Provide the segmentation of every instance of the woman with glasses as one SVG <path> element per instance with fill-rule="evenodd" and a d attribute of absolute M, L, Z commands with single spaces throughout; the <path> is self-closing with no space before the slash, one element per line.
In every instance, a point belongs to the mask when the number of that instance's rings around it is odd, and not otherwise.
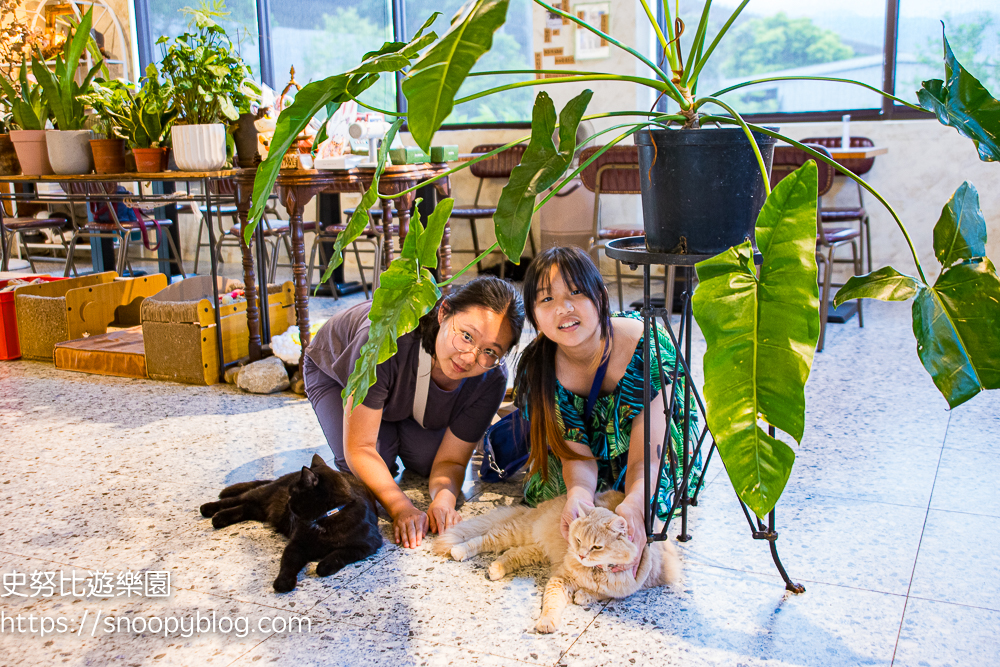
<path fill-rule="evenodd" d="M 489 426 L 505 394 L 507 382 L 506 354 L 520 338 L 525 315 L 521 297 L 511 284 L 494 277 L 482 277 L 454 290 L 421 319 L 416 330 L 397 339 L 398 353 L 377 367 L 377 380 L 359 406 L 344 405 L 341 394 L 368 338 L 370 300 L 336 314 L 318 331 L 307 350 L 303 370 L 307 394 L 340 470 L 352 472 L 367 485 L 392 517 L 396 544 L 415 549 L 427 532 L 441 532 L 461 520 L 455 506 L 474 447 Z M 397 456 L 406 468 L 429 479 L 430 506 L 427 513 L 417 510 L 395 482 Z"/>

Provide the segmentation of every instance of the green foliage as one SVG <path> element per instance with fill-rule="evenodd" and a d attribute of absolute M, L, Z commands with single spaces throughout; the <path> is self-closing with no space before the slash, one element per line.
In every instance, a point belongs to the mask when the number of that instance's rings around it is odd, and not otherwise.
<path fill-rule="evenodd" d="M 411 66 L 409 75 L 402 84 L 402 90 L 407 99 L 409 115 L 409 129 L 415 141 L 424 151 L 429 152 L 433 135 L 452 111 L 456 94 L 478 59 L 492 47 L 493 33 L 505 22 L 508 0 L 473 0 L 464 7 L 462 14 L 454 19 L 451 28 Z"/>
<path fill-rule="evenodd" d="M 503 188 L 494 217 L 497 239 L 502 250 L 511 261 L 519 264 L 525 246 L 537 196 L 556 182 L 564 173 L 572 161 L 577 147 L 576 134 L 580 121 L 593 95 L 592 91 L 586 90 L 566 104 L 559 118 L 559 147 L 554 146 L 553 137 L 556 127 L 556 117 L 555 106 L 548 94 L 543 91 L 538 93 L 533 110 L 531 138 L 519 165 L 512 170 L 508 184 Z"/>
<path fill-rule="evenodd" d="M 815 250 L 817 195 L 817 167 L 811 160 L 776 185 L 758 217 L 756 229 L 757 246 L 764 258 L 759 277 L 754 273 L 750 241 L 696 265 L 700 283 L 693 297 L 693 312 L 707 342 L 704 366 L 707 420 L 732 483 L 741 499 L 761 518 L 771 511 L 784 489 L 795 460 L 791 447 L 768 434 L 758 424 L 759 419 L 801 441 L 804 429 L 804 392 L 819 334 L 819 304 Z"/>
<path fill-rule="evenodd" d="M 172 42 L 166 37 L 160 37 L 157 42 L 162 52 L 160 70 L 164 80 L 164 89 L 168 92 L 177 111 L 177 122 L 184 124 L 234 123 L 242 112 L 247 112 L 260 91 L 252 81 L 250 72 L 234 48 L 224 29 L 213 20 L 211 14 L 201 10 L 191 10 L 197 30 L 179 35 Z"/>
<path fill-rule="evenodd" d="M 376 366 L 394 356 L 398 348 L 396 341 L 398 337 L 414 330 L 422 316 L 430 312 L 440 297 L 441 293 L 429 269 L 437 266 L 437 248 L 454 202 L 449 198 L 439 204 L 429 218 L 426 231 L 422 226 L 419 213 L 414 215 L 399 258 L 395 259 L 380 277 L 380 285 L 374 296 L 369 316 L 371 323 L 368 340 L 362 347 L 360 356 L 342 394 L 346 404 L 348 398 L 353 397 L 353 406 L 363 403 L 369 388 L 377 379 Z"/>
<path fill-rule="evenodd" d="M 43 95 L 41 86 L 28 80 L 26 63 L 22 60 L 19 72 L 19 87 L 0 74 L 0 87 L 11 110 L 11 118 L 13 129 L 32 130 L 42 130 L 50 116 L 50 111 L 46 100 Z"/>
<path fill-rule="evenodd" d="M 1000 89 L 1000 59 L 995 54 L 996 50 L 991 47 L 987 31 L 991 28 L 995 28 L 994 16 L 984 11 L 965 15 L 971 20 L 960 23 L 954 21 L 950 12 L 944 12 L 943 21 L 948 26 L 952 37 L 950 41 L 955 57 L 977 76 L 983 85 L 994 90 Z M 942 53 L 940 40 L 934 37 L 927 38 L 916 58 L 921 64 L 936 70 L 940 66 Z M 910 86 L 917 88 L 921 87 L 922 80 L 917 76 Z M 992 41 L 1000 40 L 1000 32 L 994 34 Z"/>
<path fill-rule="evenodd" d="M 98 78 L 92 85 L 92 90 L 89 94 L 81 96 L 81 100 L 95 111 L 96 119 L 94 126 L 98 133 L 108 139 L 123 138 L 128 138 L 124 132 L 120 119 L 124 115 L 129 114 L 134 102 L 134 86 L 124 82 L 116 80 L 106 81 Z"/>
<path fill-rule="evenodd" d="M 428 20 L 409 43 L 393 42 L 384 44 L 382 48 L 367 55 L 359 66 L 345 73 L 307 84 L 297 93 L 293 102 L 279 114 L 267 157 L 258 168 L 252 195 L 252 206 L 244 236 L 249 240 L 263 213 L 267 198 L 273 188 L 279 172 L 283 156 L 299 134 L 319 111 L 325 109 L 328 116 L 333 114 L 341 104 L 357 97 L 377 82 L 381 73 L 397 71 L 418 56 L 419 49 L 438 38 L 434 32 L 423 35 L 424 31 L 437 15 Z"/>
<path fill-rule="evenodd" d="M 957 407 L 983 390 L 1000 388 L 1000 347 L 997 343 L 997 335 L 1000 330 L 1000 279 L 993 264 L 986 256 L 986 224 L 979 206 L 978 192 L 967 181 L 959 187 L 944 208 L 934 230 L 934 250 L 943 270 L 934 285 L 930 286 L 887 267 L 866 276 L 852 278 L 836 295 L 836 305 L 851 298 L 865 297 L 886 300 L 904 300 L 915 297 L 913 308 L 913 328 L 920 360 L 951 407 Z"/>
<path fill-rule="evenodd" d="M 86 118 L 84 102 L 82 98 L 91 92 L 91 82 L 103 66 L 103 60 L 99 60 L 85 76 L 81 85 L 75 81 L 79 64 L 90 40 L 93 7 L 82 16 L 79 24 L 64 43 L 63 52 L 55 57 L 53 71 L 49 70 L 40 52 L 36 51 L 36 55 L 32 57 L 32 72 L 42 89 L 42 93 L 51 111 L 55 126 L 60 130 L 78 130 L 83 129 Z"/>
<path fill-rule="evenodd" d="M 987 89 L 963 67 L 952 51 L 942 27 L 942 35 L 944 47 L 945 81 L 935 79 L 923 82 L 922 88 L 916 93 L 922 107 L 935 113 L 942 124 L 952 126 L 961 134 L 972 140 L 978 151 L 981 161 L 1000 161 L 1000 101 L 994 99 Z"/>
<path fill-rule="evenodd" d="M 722 73 L 729 77 L 740 77 L 847 59 L 854 55 L 853 49 L 842 42 L 837 33 L 816 26 L 810 18 L 791 19 L 783 11 L 773 16 L 753 19 L 735 29 L 728 35 L 721 64 Z"/>

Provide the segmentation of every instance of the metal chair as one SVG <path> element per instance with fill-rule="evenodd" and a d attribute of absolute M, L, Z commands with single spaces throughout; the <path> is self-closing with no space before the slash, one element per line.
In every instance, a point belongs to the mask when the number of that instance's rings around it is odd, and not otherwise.
<path fill-rule="evenodd" d="M 644 236 L 644 230 L 631 228 L 621 228 L 605 227 L 601 224 L 601 195 L 616 194 L 641 195 L 638 150 L 634 145 L 621 145 L 611 147 L 585 168 L 581 174 L 583 185 L 595 195 L 593 226 L 593 242 L 591 253 L 595 263 L 599 265 L 599 251 L 610 240 L 635 236 Z M 620 261 L 615 263 L 620 308 L 624 310 L 624 302 Z M 604 147 L 592 146 L 583 150 L 580 155 L 580 164 L 584 163 Z M 670 267 L 667 274 L 672 274 L 674 267 Z"/>
<path fill-rule="evenodd" d="M 61 187 L 68 193 L 89 195 L 88 200 L 89 208 L 87 221 L 79 224 L 74 210 L 71 206 L 73 233 L 69 246 L 63 276 L 69 276 L 71 271 L 77 276 L 74 255 L 77 243 L 80 239 L 106 238 L 119 240 L 114 269 L 119 275 L 125 275 L 126 269 L 132 274 L 131 261 L 156 262 L 167 261 L 177 267 L 180 274 L 185 276 L 185 270 L 181 253 L 167 229 L 174 223 L 170 220 L 157 220 L 147 219 L 131 221 L 119 219 L 115 204 L 123 199 L 117 192 L 118 182 L 62 182 Z M 150 229 L 156 232 L 157 242 L 151 250 L 158 249 L 165 238 L 172 253 L 171 259 L 128 257 L 128 252 L 134 233 L 139 232 L 149 233 Z M 92 219 L 96 209 L 106 209 L 111 220 L 107 222 Z"/>
<path fill-rule="evenodd" d="M 822 197 L 832 189 L 835 169 L 824 162 L 817 160 L 818 174 L 817 211 L 817 262 L 823 266 L 820 314 L 821 329 L 816 351 L 822 351 L 825 343 L 825 331 L 828 320 L 832 288 L 843 286 L 832 282 L 832 277 L 836 251 L 840 247 L 850 244 L 852 252 L 852 260 L 854 276 L 862 273 L 862 265 L 858 244 L 861 234 L 860 230 L 852 227 L 842 228 L 829 228 L 824 223 L 822 213 Z M 799 148 L 790 146 L 775 146 L 770 182 L 773 187 L 786 176 L 800 167 L 807 161 L 813 158 Z M 861 299 L 857 299 L 857 307 L 859 327 L 863 327 L 863 316 Z M 830 154 L 824 146 L 817 144 L 808 146 L 821 153 Z"/>
<path fill-rule="evenodd" d="M 235 181 L 231 179 L 211 180 L 212 195 L 216 198 L 212 206 L 212 214 L 215 220 L 217 229 L 216 239 L 216 258 L 219 263 L 223 263 L 222 249 L 226 244 L 240 248 L 239 235 L 231 233 L 232 228 L 239 226 L 238 208 L 235 202 Z M 287 253 L 291 256 L 290 244 L 287 233 L 287 224 L 284 236 L 277 228 L 271 231 L 268 216 L 278 219 L 276 206 L 277 198 L 273 193 L 268 199 L 262 219 L 262 227 L 270 232 L 265 234 L 265 241 L 272 244 L 271 258 L 277 256 L 277 243 L 283 240 Z M 197 275 L 201 248 L 210 246 L 207 237 L 203 242 L 203 234 L 208 235 L 207 205 L 202 204 L 197 207 L 201 216 L 193 270 Z M 224 228 L 224 217 L 230 219 L 230 228 Z M 268 272 L 274 274 L 274 266 Z"/>
<path fill-rule="evenodd" d="M 473 250 L 452 249 L 452 254 L 461 253 L 471 253 L 477 258 L 481 253 L 478 235 L 477 221 L 483 219 L 492 219 L 497 210 L 495 206 L 486 206 L 479 204 L 484 183 L 488 179 L 509 179 L 511 172 L 520 162 L 526 148 L 525 144 L 517 144 L 489 158 L 473 164 L 469 168 L 471 174 L 479 179 L 476 195 L 472 205 L 454 206 L 450 217 L 469 221 L 473 245 Z M 473 154 L 483 154 L 500 148 L 502 144 L 477 145 L 472 149 Z M 528 236 L 533 257 L 537 252 L 533 235 L 529 232 Z M 500 274 L 503 278 L 506 261 L 501 261 Z"/>
<path fill-rule="evenodd" d="M 863 235 L 860 240 L 860 253 L 867 266 L 867 272 L 871 272 L 872 268 L 870 220 L 864 205 L 864 190 L 859 183 L 852 181 L 857 190 L 858 204 L 844 207 L 825 207 L 822 213 L 823 223 L 836 225 L 843 223 L 857 221 Z M 845 168 L 860 176 L 869 172 L 873 168 L 875 157 L 867 158 L 838 160 Z M 831 148 L 840 148 L 842 144 L 842 137 L 811 137 L 803 140 L 803 143 L 816 144 Z M 850 148 L 867 148 L 875 145 L 873 141 L 866 137 L 850 137 Z M 843 178 L 847 177 L 837 174 Z"/>
<path fill-rule="evenodd" d="M 382 258 L 383 236 L 380 230 L 380 225 L 374 225 L 374 211 L 370 211 L 371 216 L 369 224 L 362 233 L 351 245 L 356 261 L 366 299 L 371 298 L 370 285 L 374 285 L 376 276 L 380 275 L 382 268 Z M 324 244 L 336 242 L 338 236 L 346 230 L 346 225 L 328 225 L 323 228 L 317 228 L 310 253 L 310 257 L 307 272 L 307 281 L 311 292 L 313 271 L 317 268 L 322 272 L 329 260 L 324 249 Z M 372 266 L 364 266 L 361 257 L 361 252 L 358 247 L 358 242 L 372 245 L 373 262 Z M 335 299 L 340 299 L 335 285 L 330 284 L 331 292 Z M 365 277 L 365 269 L 371 269 L 372 282 L 368 282 Z M 398 233 L 398 225 L 392 225 L 389 233 Z M 320 258 L 320 266 L 316 266 L 315 261 L 318 250 Z M 353 212 L 353 208 L 344 212 L 349 217 Z"/>
<path fill-rule="evenodd" d="M 15 239 L 19 243 L 23 253 L 23 257 L 29 264 L 32 273 L 36 273 L 35 262 L 50 262 L 65 263 L 66 259 L 57 257 L 32 257 L 25 235 L 46 230 L 51 231 L 59 240 L 63 251 L 68 252 L 68 247 L 64 234 L 65 227 L 70 224 L 66 218 L 40 218 L 26 217 L 4 218 L 0 217 L 0 232 L 3 236 L 3 247 L 6 251 L 0 263 L 0 270 L 7 271 L 10 259 L 13 252 Z"/>

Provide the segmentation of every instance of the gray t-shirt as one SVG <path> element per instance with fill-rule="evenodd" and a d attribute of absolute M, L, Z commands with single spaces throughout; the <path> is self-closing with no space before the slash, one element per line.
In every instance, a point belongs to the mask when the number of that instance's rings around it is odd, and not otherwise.
<path fill-rule="evenodd" d="M 483 436 L 504 397 L 507 380 L 506 364 L 501 365 L 476 377 L 465 378 L 456 390 L 446 391 L 430 381 L 423 426 L 430 431 L 450 427 L 454 435 L 463 441 L 476 442 Z M 367 301 L 336 314 L 321 327 L 307 349 L 306 354 L 324 372 L 342 387 L 346 385 L 369 335 L 371 301 Z M 377 366 L 377 381 L 369 390 L 362 405 L 374 409 L 382 409 L 382 421 L 395 422 L 412 418 L 420 340 L 415 331 L 397 338 L 398 351 L 393 357 Z"/>

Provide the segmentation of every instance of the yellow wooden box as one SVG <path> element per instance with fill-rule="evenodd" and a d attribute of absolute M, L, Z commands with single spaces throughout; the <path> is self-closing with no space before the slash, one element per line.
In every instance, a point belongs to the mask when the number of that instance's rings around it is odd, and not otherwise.
<path fill-rule="evenodd" d="M 166 276 L 159 274 L 134 278 L 119 278 L 115 272 L 106 272 L 22 287 L 15 290 L 15 305 L 18 322 L 19 340 L 23 359 L 52 361 L 56 343 L 106 333 L 109 327 L 124 328 L 139 325 L 140 305 L 144 299 L 155 294 L 167 286 Z"/>
<path fill-rule="evenodd" d="M 141 317 L 148 378 L 204 385 L 221 382 L 219 375 L 211 276 L 198 276 L 175 283 L 143 303 Z M 246 312 L 247 301 L 220 306 L 224 357 L 226 364 L 249 355 L 249 335 Z M 270 334 L 278 335 L 295 323 L 293 284 L 289 281 L 279 285 L 269 285 Z M 220 295 L 243 287 L 242 282 L 219 277 L 218 288 Z"/>

